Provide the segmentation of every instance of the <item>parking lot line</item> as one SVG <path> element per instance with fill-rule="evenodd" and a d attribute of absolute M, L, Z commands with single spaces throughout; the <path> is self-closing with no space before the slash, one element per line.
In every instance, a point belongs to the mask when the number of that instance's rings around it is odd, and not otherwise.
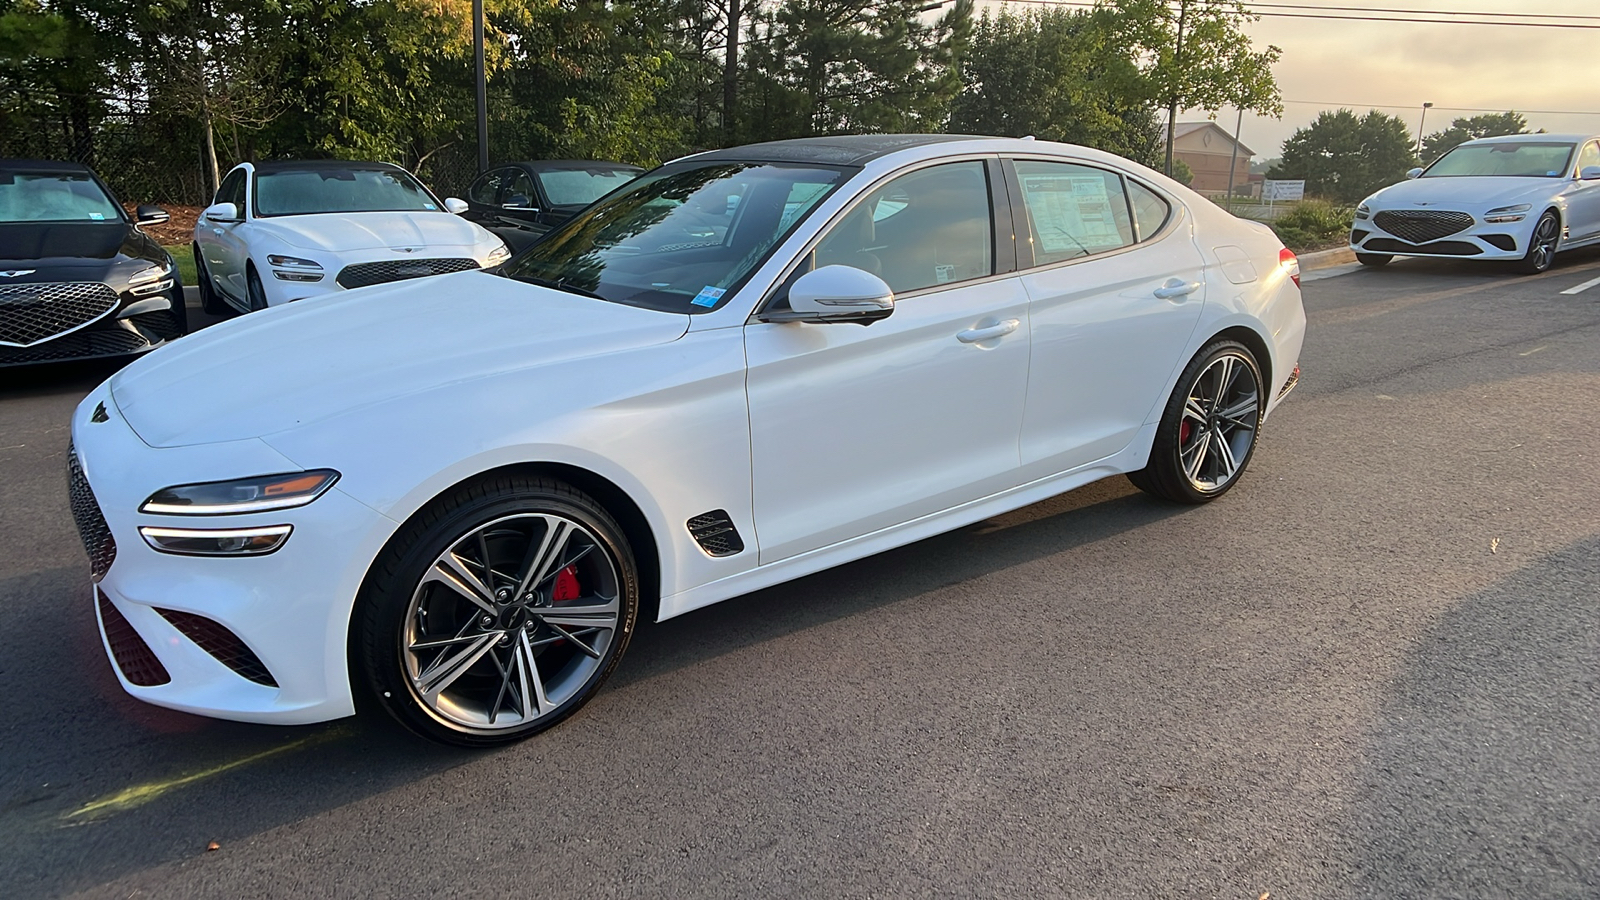
<path fill-rule="evenodd" d="M 1574 295 L 1579 294 L 1590 288 L 1600 285 L 1600 277 L 1598 277 L 1582 283 L 1561 292 L 1564 295 Z"/>

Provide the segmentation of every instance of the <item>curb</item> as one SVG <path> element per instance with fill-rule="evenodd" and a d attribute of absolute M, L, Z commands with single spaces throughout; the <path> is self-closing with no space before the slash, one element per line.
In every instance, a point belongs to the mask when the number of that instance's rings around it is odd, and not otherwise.
<path fill-rule="evenodd" d="M 1356 254 L 1348 247 L 1343 247 L 1299 255 L 1297 258 L 1302 271 L 1331 267 L 1354 262 Z"/>

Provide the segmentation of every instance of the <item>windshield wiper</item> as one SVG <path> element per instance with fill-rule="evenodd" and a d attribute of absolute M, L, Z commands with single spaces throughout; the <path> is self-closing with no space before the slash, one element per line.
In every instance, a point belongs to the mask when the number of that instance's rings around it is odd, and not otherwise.
<path fill-rule="evenodd" d="M 507 275 L 514 280 L 554 289 L 608 302 L 608 298 L 594 292 L 568 283 L 564 280 L 554 279 L 546 279 L 528 275 Z"/>

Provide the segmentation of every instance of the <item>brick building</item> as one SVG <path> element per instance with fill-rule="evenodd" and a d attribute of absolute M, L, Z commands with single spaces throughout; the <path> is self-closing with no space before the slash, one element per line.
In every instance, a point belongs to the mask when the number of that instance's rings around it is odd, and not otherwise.
<path fill-rule="evenodd" d="M 1229 168 L 1235 144 L 1232 135 L 1212 121 L 1176 122 L 1174 133 L 1174 157 L 1186 163 L 1195 175 L 1190 186 L 1195 190 L 1204 193 L 1226 194 L 1229 189 Z M 1246 186 L 1253 150 L 1239 142 L 1237 158 L 1233 169 L 1233 183 L 1242 195 L 1247 192 Z"/>

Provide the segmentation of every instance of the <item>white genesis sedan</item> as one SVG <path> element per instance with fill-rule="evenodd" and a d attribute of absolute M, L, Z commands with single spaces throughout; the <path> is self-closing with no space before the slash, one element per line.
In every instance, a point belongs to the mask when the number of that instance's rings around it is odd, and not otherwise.
<path fill-rule="evenodd" d="M 1524 134 L 1467 141 L 1442 155 L 1427 168 L 1410 170 L 1407 181 L 1380 190 L 1358 205 L 1349 242 L 1360 264 L 1384 266 L 1396 255 L 1512 261 L 1526 275 L 1547 271 L 1558 252 L 1600 242 L 1600 136 Z"/>
<path fill-rule="evenodd" d="M 200 297 L 206 313 L 221 314 L 229 308 L 248 312 L 345 289 L 492 266 L 512 255 L 500 238 L 461 217 L 468 204 L 454 197 L 441 201 L 417 179 L 399 167 L 382 163 L 329 160 L 245 163 L 233 168 L 221 182 L 213 203 L 197 218 L 193 245 Z"/>
<path fill-rule="evenodd" d="M 1236 219 L 1174 181 L 1118 157 L 1079 147 L 1016 139 L 882 135 L 793 140 L 703 153 L 659 167 L 603 199 L 497 270 L 465 272 L 357 291 L 226 321 L 140 359 L 91 392 L 73 416 L 69 471 L 73 509 L 89 554 L 100 628 L 122 685 L 138 699 L 181 710 L 250 722 L 307 723 L 353 714 L 360 696 L 434 740 L 474 746 L 519 739 L 559 722 L 593 696 L 623 654 L 641 611 L 662 619 L 975 522 L 1116 474 L 1171 502 L 1205 503 L 1239 483 L 1267 416 L 1295 384 L 1305 323 L 1295 259 L 1264 226 Z"/>

